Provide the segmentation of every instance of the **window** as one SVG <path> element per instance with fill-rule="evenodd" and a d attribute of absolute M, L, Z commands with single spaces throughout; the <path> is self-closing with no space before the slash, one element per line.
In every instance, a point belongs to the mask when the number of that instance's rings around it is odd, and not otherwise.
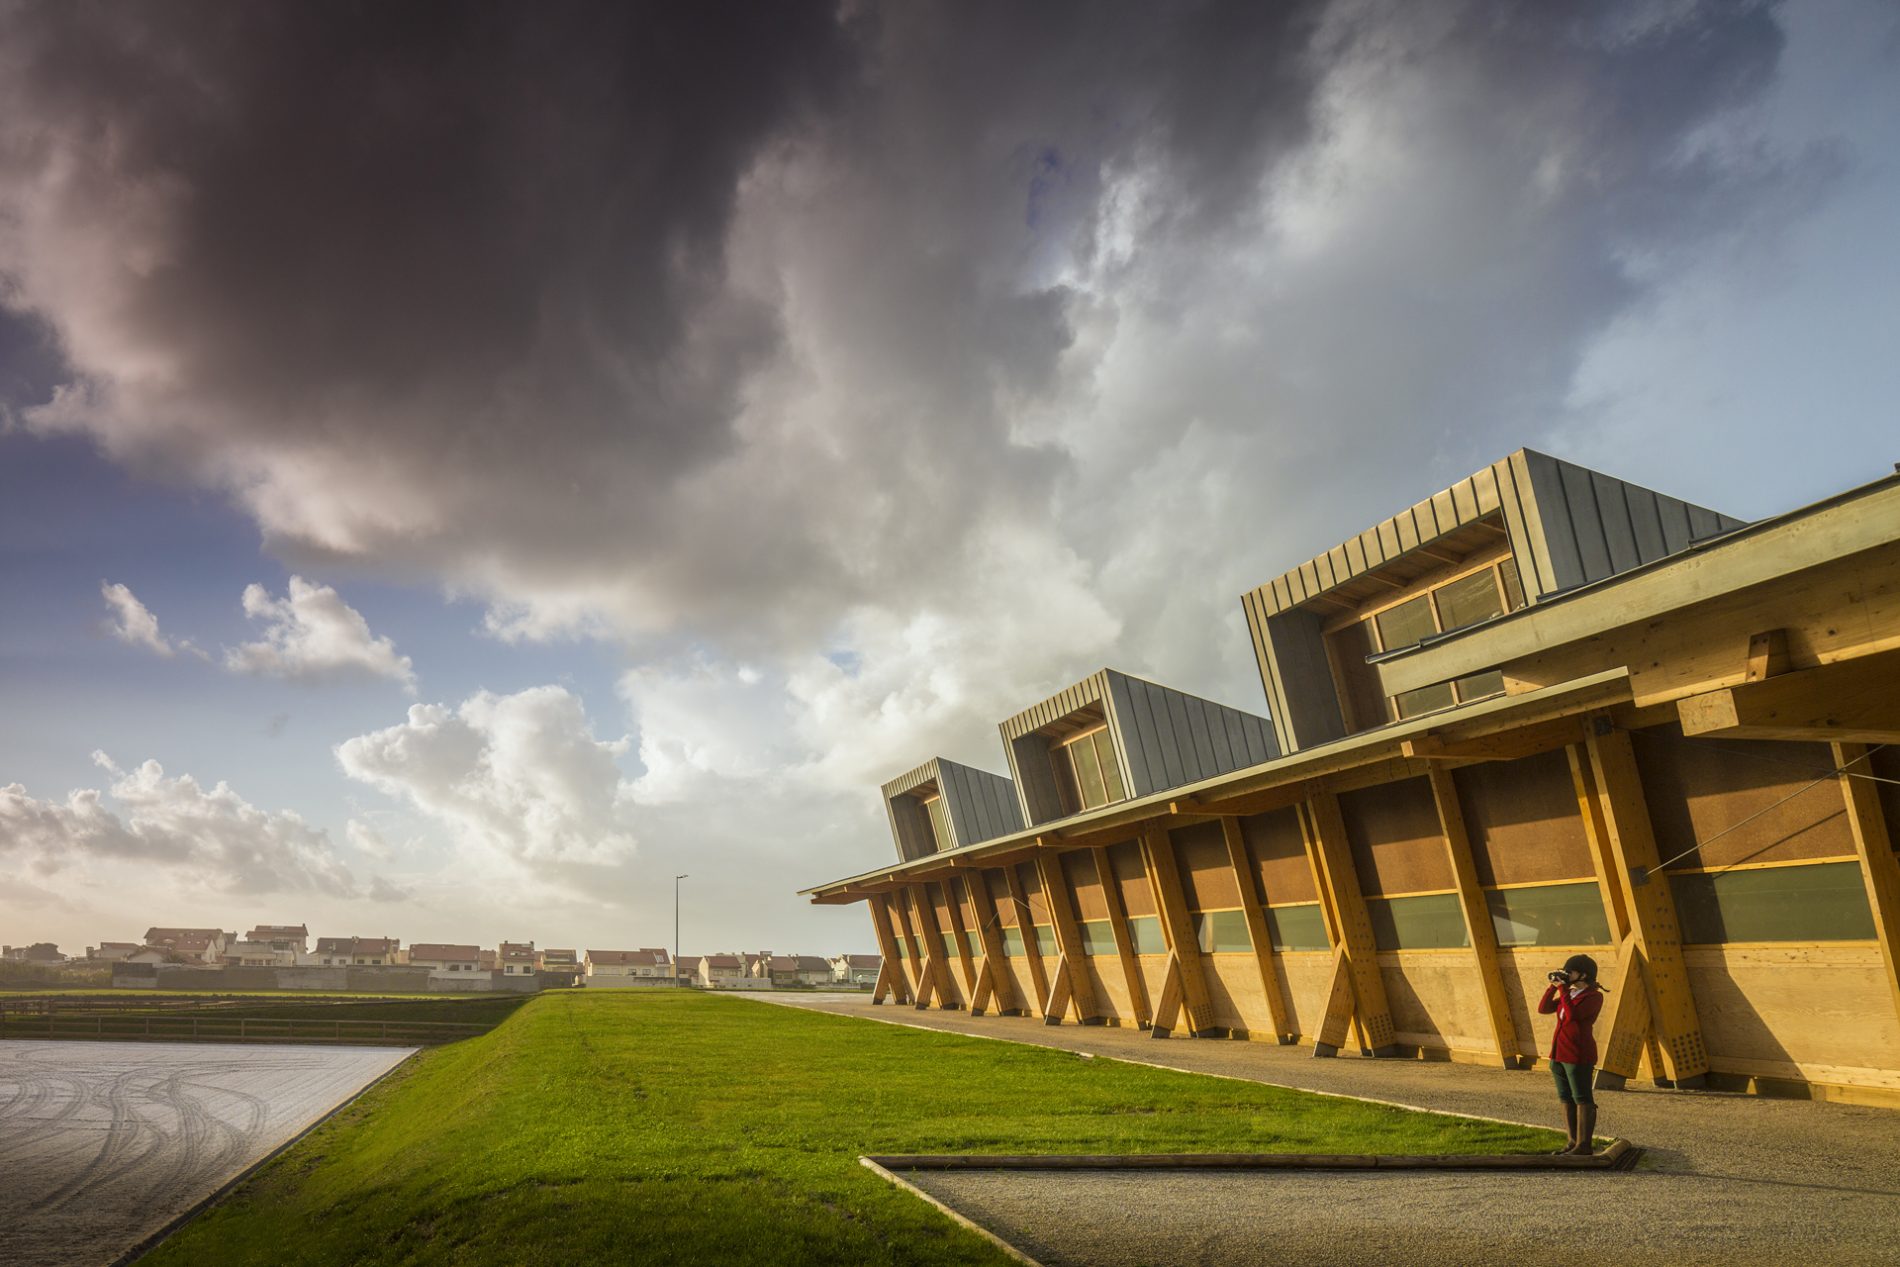
<path fill-rule="evenodd" d="M 1273 948 L 1277 951 L 1292 951 L 1329 950 L 1330 946 L 1319 904 L 1315 902 L 1266 908 L 1266 916 Z"/>
<path fill-rule="evenodd" d="M 1036 941 L 1039 954 L 1046 957 L 1055 957 L 1059 951 L 1053 927 L 1048 925 L 1035 925 L 1035 931 Z"/>
<path fill-rule="evenodd" d="M 1115 941 L 1111 924 L 1106 920 L 1082 922 L 1080 926 L 1084 953 L 1093 956 L 1110 956 L 1118 954 L 1118 948 Z"/>
<path fill-rule="evenodd" d="M 1128 925 L 1135 952 L 1139 954 L 1167 954 L 1167 947 L 1158 916 L 1138 916 L 1129 918 Z"/>
<path fill-rule="evenodd" d="M 1007 957 L 1022 957 L 1025 953 L 1025 945 L 1021 928 L 1014 926 L 1003 926 L 1001 930 L 1002 936 L 1003 953 Z"/>
<path fill-rule="evenodd" d="M 1252 951 L 1253 947 L 1244 912 L 1239 910 L 1223 910 L 1195 914 L 1193 918 L 1197 941 L 1202 952 L 1211 953 Z"/>
<path fill-rule="evenodd" d="M 1858 862 L 1829 862 L 1788 866 L 1772 866 L 1670 874 L 1669 881 L 1679 912 L 1684 942 L 1700 944 L 1761 941 L 1828 941 L 1872 939 L 1876 935 L 1865 886 Z"/>
<path fill-rule="evenodd" d="M 1058 781 L 1073 796 L 1075 811 L 1091 809 L 1124 799 L 1127 795 L 1108 728 L 1104 725 L 1056 745 L 1050 753 L 1058 774 Z"/>
<path fill-rule="evenodd" d="M 1455 893 L 1405 895 L 1388 898 L 1365 898 L 1365 905 L 1374 930 L 1376 947 L 1382 950 L 1458 948 L 1469 945 L 1462 907 Z"/>
<path fill-rule="evenodd" d="M 1608 945 L 1611 939 L 1598 886 L 1593 880 L 1573 883 L 1536 885 L 1486 890 L 1486 897 L 1498 945 L 1506 947 L 1534 946 Z"/>
<path fill-rule="evenodd" d="M 1514 560 L 1508 556 L 1442 583 L 1362 618 L 1350 620 L 1329 633 L 1329 645 L 1334 652 L 1342 702 L 1360 730 L 1392 719 L 1406 719 L 1502 693 L 1505 689 L 1501 672 L 1494 670 L 1405 692 L 1389 699 L 1389 716 L 1370 722 L 1366 716 L 1375 709 L 1370 700 L 1361 700 L 1376 679 L 1359 669 L 1366 655 L 1412 647 L 1437 634 L 1464 628 L 1524 606 L 1521 580 Z"/>
<path fill-rule="evenodd" d="M 924 798 L 922 804 L 928 816 L 937 851 L 945 851 L 956 847 L 956 838 L 953 832 L 945 798 L 940 794 L 934 793 Z"/>

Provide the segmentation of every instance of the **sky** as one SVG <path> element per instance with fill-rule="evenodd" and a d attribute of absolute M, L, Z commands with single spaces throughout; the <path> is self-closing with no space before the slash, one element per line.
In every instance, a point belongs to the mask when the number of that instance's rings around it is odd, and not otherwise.
<path fill-rule="evenodd" d="M 935 755 L 1001 772 L 999 721 L 1106 665 L 1259 713 L 1266 708 L 1238 602 L 1242 592 L 1519 447 L 1538 448 L 1747 519 L 1781 512 L 1887 473 L 1900 458 L 1900 12 L 1883 3 L 994 3 L 385 5 L 0 3 L 0 940 L 81 947 L 167 925 L 309 924 L 313 934 L 609 948 L 672 944 L 675 881 L 684 950 L 874 951 L 862 910 L 809 906 L 796 892 L 894 856 L 876 785 Z"/>

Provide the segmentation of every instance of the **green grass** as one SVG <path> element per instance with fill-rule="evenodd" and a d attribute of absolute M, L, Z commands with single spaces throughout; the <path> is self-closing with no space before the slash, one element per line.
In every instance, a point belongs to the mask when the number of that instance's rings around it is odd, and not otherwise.
<path fill-rule="evenodd" d="M 924 1031 L 710 995 L 616 993 L 540 995 L 488 1035 L 423 1053 L 158 1249 L 151 1264 L 508 1263 L 1003 1263 L 996 1249 L 857 1165 L 865 1153 L 1293 1151 L 1415 1153 L 1546 1151 L 1558 1142 L 1554 1133 L 1397 1109 L 1019 1045 Z"/>

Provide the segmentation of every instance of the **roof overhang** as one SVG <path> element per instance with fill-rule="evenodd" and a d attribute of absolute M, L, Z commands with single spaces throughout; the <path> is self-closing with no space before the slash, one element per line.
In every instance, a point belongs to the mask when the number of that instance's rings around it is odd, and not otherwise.
<path fill-rule="evenodd" d="M 1194 784 L 1114 804 L 1030 829 L 801 890 L 814 904 L 843 905 L 910 884 L 976 868 L 1005 865 L 1045 852 L 1093 847 L 1124 840 L 1155 823 L 1266 812 L 1302 799 L 1312 780 L 1326 779 L 1348 784 L 1363 774 L 1375 782 L 1424 772 L 1434 762 L 1473 762 L 1528 754 L 1581 737 L 1581 719 L 1586 715 L 1630 702 L 1629 671 L 1618 668 L 1537 690 L 1485 700 L 1353 735 Z"/>

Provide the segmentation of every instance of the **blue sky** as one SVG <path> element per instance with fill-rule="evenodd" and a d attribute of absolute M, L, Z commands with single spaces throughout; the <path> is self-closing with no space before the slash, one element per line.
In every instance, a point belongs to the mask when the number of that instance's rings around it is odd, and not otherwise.
<path fill-rule="evenodd" d="M 607 121 L 551 88 L 547 135 L 520 135 L 489 81 L 529 73 L 467 32 L 474 80 L 415 63 L 398 35 L 364 47 L 467 126 L 450 140 L 427 133 L 434 112 L 364 119 L 284 32 L 322 16 L 259 5 L 225 44 L 122 16 L 21 9 L 0 132 L 0 630 L 0 788 L 18 785 L 0 827 L 0 938 L 81 946 L 164 923 L 309 922 L 327 932 L 619 948 L 671 939 L 673 874 L 689 871 L 685 949 L 871 950 L 862 912 L 807 907 L 795 889 L 875 866 L 891 849 L 874 785 L 934 754 L 998 770 L 997 721 L 1106 663 L 1258 712 L 1264 706 L 1238 613 L 1242 590 L 1523 444 L 1750 518 L 1783 511 L 1893 469 L 1900 393 L 1900 28 L 1889 5 L 1606 6 L 1586 22 L 1530 6 L 1330 4 L 1235 9 L 1191 31 L 1143 8 L 983 10 L 958 23 L 930 5 L 847 19 L 793 5 L 731 39 L 682 15 L 628 9 L 612 22 L 670 24 L 724 108 L 701 117 L 640 96 L 655 72 L 611 40 L 554 31 L 621 92 Z M 249 107 L 213 128 L 161 71 L 141 101 L 70 48 L 172 58 Z M 273 623 L 244 613 L 247 586 L 277 604 L 297 577 L 333 626 L 276 618 L 281 644 L 237 673 L 226 659 Z M 101 583 L 124 584 L 155 619 L 171 655 L 114 637 Z"/>

